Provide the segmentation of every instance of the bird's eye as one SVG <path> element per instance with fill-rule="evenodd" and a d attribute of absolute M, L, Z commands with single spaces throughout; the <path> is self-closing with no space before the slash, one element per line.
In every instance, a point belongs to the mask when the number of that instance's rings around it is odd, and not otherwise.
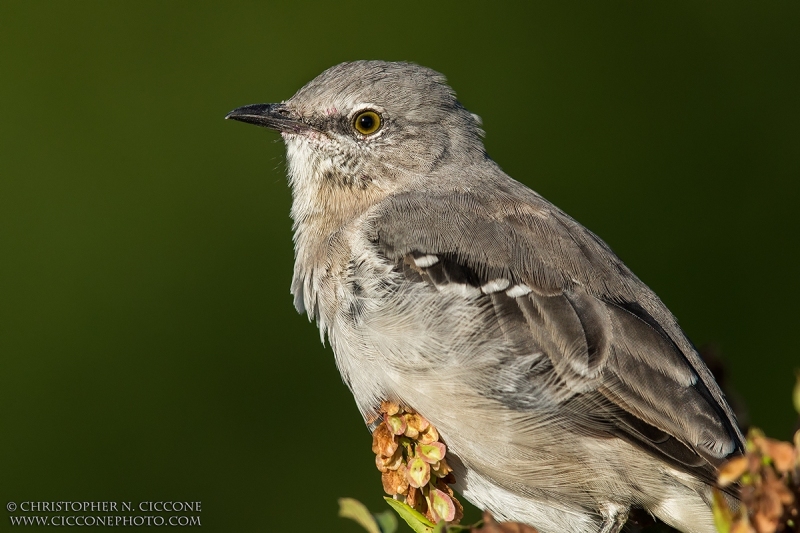
<path fill-rule="evenodd" d="M 353 127 L 360 133 L 364 135 L 370 135 L 376 132 L 380 129 L 382 123 L 381 118 L 375 111 L 364 111 L 355 116 Z"/>

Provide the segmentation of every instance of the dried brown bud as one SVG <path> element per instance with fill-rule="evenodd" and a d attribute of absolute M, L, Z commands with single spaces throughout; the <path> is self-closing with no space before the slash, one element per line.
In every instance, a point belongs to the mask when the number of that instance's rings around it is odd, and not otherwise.
<path fill-rule="evenodd" d="M 427 513 L 427 502 L 421 490 L 414 487 L 409 487 L 406 497 L 405 503 L 419 512 L 424 515 Z"/>
<path fill-rule="evenodd" d="M 775 514 L 780 516 L 783 512 L 782 506 L 794 503 L 794 496 L 787 486 L 783 482 L 783 481 L 776 478 L 774 474 L 771 474 L 769 480 L 765 482 L 764 490 L 770 497 L 775 499 L 780 504 L 781 508 Z"/>
<path fill-rule="evenodd" d="M 381 404 L 381 412 L 386 414 L 390 416 L 395 415 L 400 411 L 400 406 L 396 403 L 387 401 L 383 401 Z"/>
<path fill-rule="evenodd" d="M 439 435 L 437 430 L 431 425 L 419 434 L 417 440 L 422 444 L 431 444 L 439 440 Z"/>
<path fill-rule="evenodd" d="M 748 458 L 745 456 L 737 456 L 724 463 L 720 468 L 718 474 L 718 483 L 721 487 L 725 487 L 737 481 L 748 469 Z"/>
<path fill-rule="evenodd" d="M 373 433 L 373 437 L 372 452 L 387 457 L 392 456 L 398 447 L 398 443 L 393 435 L 385 423 L 381 423 L 375 430 Z"/>
<path fill-rule="evenodd" d="M 419 436 L 419 431 L 409 425 L 407 425 L 404 434 L 404 436 L 408 437 L 412 439 L 417 439 Z"/>
<path fill-rule="evenodd" d="M 435 475 L 440 478 L 444 478 L 449 475 L 452 471 L 447 462 L 445 458 L 443 458 L 436 463 L 431 465 L 432 470 Z"/>
<path fill-rule="evenodd" d="M 760 451 L 765 455 L 772 459 L 774 465 L 777 471 L 781 473 L 787 473 L 795 467 L 797 459 L 797 453 L 794 447 L 790 443 L 779 441 L 765 437 L 755 437 L 754 442 Z"/>
<path fill-rule="evenodd" d="M 756 513 L 753 517 L 753 522 L 758 533 L 773 533 L 777 530 L 778 520 L 767 516 L 761 513 Z"/>
<path fill-rule="evenodd" d="M 385 492 L 392 496 L 405 493 L 409 487 L 407 479 L 407 473 L 405 465 L 401 464 L 399 468 L 395 470 L 390 470 L 382 474 L 381 479 L 383 486 Z"/>
<path fill-rule="evenodd" d="M 397 470 L 403 462 L 402 448 L 398 447 L 395 451 L 394 454 L 389 457 L 385 457 L 379 454 L 376 455 L 376 465 L 379 471 L 384 472 L 391 470 Z"/>
<path fill-rule="evenodd" d="M 430 425 L 429 421 L 417 413 L 413 413 L 409 412 L 404 415 L 409 425 L 421 432 L 427 429 Z"/>

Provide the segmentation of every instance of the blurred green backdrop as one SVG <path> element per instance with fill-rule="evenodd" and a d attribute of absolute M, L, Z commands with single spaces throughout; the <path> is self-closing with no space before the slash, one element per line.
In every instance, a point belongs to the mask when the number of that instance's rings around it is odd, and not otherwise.
<path fill-rule="evenodd" d="M 778 437 L 787 438 L 796 419 L 788 400 L 798 356 L 798 180 L 800 173 L 800 4 L 793 2 L 609 2 L 493 3 L 113 2 L 4 1 L 0 6 L 0 365 L 0 500 L 202 501 L 202 526 L 209 531 L 358 531 L 357 526 L 336 517 L 336 497 L 353 495 L 379 510 L 383 505 L 368 434 L 315 328 L 293 310 L 289 289 L 293 256 L 282 144 L 274 133 L 222 120 L 226 112 L 240 105 L 283 100 L 322 70 L 340 61 L 365 58 L 411 60 L 444 72 L 467 107 L 484 118 L 488 151 L 511 175 L 533 187 L 605 239 L 672 310 L 695 343 L 717 345 L 754 422 Z"/>

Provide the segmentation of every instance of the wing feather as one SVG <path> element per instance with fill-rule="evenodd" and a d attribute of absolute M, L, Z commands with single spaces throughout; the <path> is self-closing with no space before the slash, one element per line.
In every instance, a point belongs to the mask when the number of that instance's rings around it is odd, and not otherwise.
<path fill-rule="evenodd" d="M 525 376 L 515 376 L 517 385 L 494 383 L 495 395 L 515 409 L 534 409 L 541 405 L 543 392 L 591 433 L 621 437 L 683 468 L 711 479 L 714 467 L 727 456 L 743 448 L 743 438 L 717 384 L 667 309 L 645 284 L 636 278 L 600 239 L 539 196 L 520 184 L 502 182 L 490 199 L 465 191 L 447 191 L 447 197 L 414 193 L 396 195 L 377 207 L 368 222 L 367 237 L 385 258 L 396 262 L 408 281 L 431 284 L 440 290 L 455 290 L 488 300 L 489 316 L 507 341 L 509 354 L 544 353 L 548 362 L 512 368 Z M 497 374 L 507 376 L 507 368 Z"/>

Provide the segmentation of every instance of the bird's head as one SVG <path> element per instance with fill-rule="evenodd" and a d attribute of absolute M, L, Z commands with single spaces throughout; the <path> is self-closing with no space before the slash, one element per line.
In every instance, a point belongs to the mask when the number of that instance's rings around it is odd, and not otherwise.
<path fill-rule="evenodd" d="M 393 192 L 412 186 L 416 180 L 426 179 L 439 168 L 454 164 L 463 168 L 471 161 L 485 158 L 479 119 L 460 104 L 442 75 L 430 69 L 409 63 L 394 63 L 379 61 L 359 61 L 339 64 L 325 71 L 298 91 L 293 97 L 281 103 L 249 105 L 235 109 L 226 118 L 266 127 L 280 132 L 286 142 L 289 173 L 295 197 L 294 215 L 299 215 L 297 202 L 327 204 L 329 215 L 331 204 L 372 203 Z"/>

